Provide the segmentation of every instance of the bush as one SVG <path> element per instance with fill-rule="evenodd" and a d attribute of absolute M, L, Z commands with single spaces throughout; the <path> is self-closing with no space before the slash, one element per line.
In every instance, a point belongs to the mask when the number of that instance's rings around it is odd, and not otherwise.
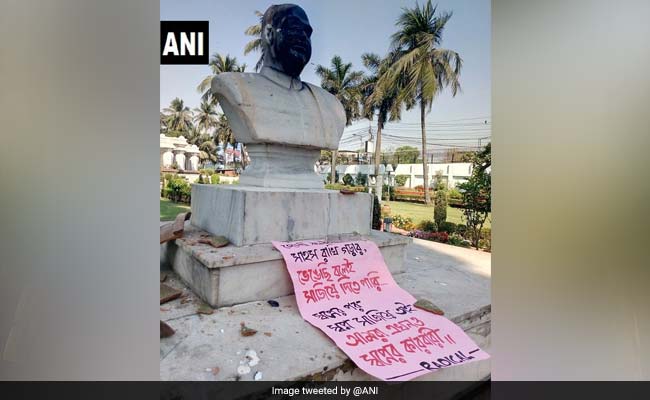
<path fill-rule="evenodd" d="M 405 185 L 410 176 L 408 175 L 396 175 L 395 178 L 395 182 L 396 186 L 401 187 Z"/>
<path fill-rule="evenodd" d="M 325 184 L 325 189 L 333 190 L 337 190 L 338 191 L 343 189 L 352 191 L 357 192 L 365 192 L 366 188 L 362 187 L 348 186 L 341 184 Z"/>
<path fill-rule="evenodd" d="M 219 184 L 220 182 L 220 177 L 217 173 L 213 173 L 210 177 L 210 183 L 215 184 Z"/>
<path fill-rule="evenodd" d="M 426 232 L 435 232 L 439 229 L 437 229 L 437 225 L 434 221 L 430 220 L 423 220 L 417 225 L 417 229 Z"/>
<path fill-rule="evenodd" d="M 344 185 L 349 186 L 354 186 L 354 179 L 351 175 L 346 173 L 343 177 L 343 181 Z"/>
<path fill-rule="evenodd" d="M 460 235 L 456 233 L 452 233 L 454 234 L 449 235 L 449 239 L 448 243 L 452 245 L 469 248 L 471 245 L 470 241 L 469 241 L 465 239 Z"/>
<path fill-rule="evenodd" d="M 455 228 L 455 232 L 464 238 L 466 238 L 467 232 L 467 226 L 463 224 L 457 224 Z"/>
<path fill-rule="evenodd" d="M 359 172 L 356 177 L 355 182 L 357 186 L 366 186 L 368 180 L 368 176 Z"/>
<path fill-rule="evenodd" d="M 461 192 L 457 189 L 455 188 L 451 188 L 453 189 L 449 189 L 447 193 L 449 199 L 451 199 L 462 200 L 462 196 Z"/>
<path fill-rule="evenodd" d="M 434 220 L 437 226 L 439 226 L 446 221 L 447 215 L 447 195 L 445 190 L 436 190 L 434 197 Z"/>
<path fill-rule="evenodd" d="M 381 229 L 381 210 L 379 200 L 377 196 L 376 195 L 372 197 L 374 198 L 373 204 L 372 221 L 372 229 L 379 230 Z"/>
<path fill-rule="evenodd" d="M 180 202 L 184 202 L 189 203 L 191 198 L 191 186 L 183 177 L 173 176 L 172 179 L 168 180 L 166 189 L 164 193 L 166 197 L 173 201 Z"/>
<path fill-rule="evenodd" d="M 455 233 L 457 233 L 457 229 L 458 227 L 455 223 L 445 221 L 438 225 L 438 231 L 442 231 L 446 232 L 450 234 Z"/>
<path fill-rule="evenodd" d="M 395 227 L 409 231 L 414 229 L 415 227 L 412 218 L 408 217 L 404 217 L 400 215 L 396 215 L 394 216 L 393 217 L 393 224 Z"/>
<path fill-rule="evenodd" d="M 409 236 L 421 239 L 439 242 L 442 243 L 447 243 L 449 239 L 449 235 L 445 232 L 426 232 L 419 230 L 415 230 L 409 234 Z"/>
<path fill-rule="evenodd" d="M 418 185 L 413 188 L 417 191 L 422 192 L 424 192 L 424 186 L 422 185 Z"/>

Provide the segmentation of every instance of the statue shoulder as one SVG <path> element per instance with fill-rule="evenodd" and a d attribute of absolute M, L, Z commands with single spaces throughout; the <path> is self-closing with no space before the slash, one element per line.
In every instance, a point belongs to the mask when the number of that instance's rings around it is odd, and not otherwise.
<path fill-rule="evenodd" d="M 319 102 L 323 103 L 342 120 L 345 122 L 346 118 L 345 111 L 340 101 L 332 94 L 319 86 L 314 85 L 310 83 L 304 82 L 310 89 L 313 94 L 318 98 Z"/>
<path fill-rule="evenodd" d="M 222 98 L 234 103 L 241 103 L 243 98 L 243 94 L 248 91 L 247 88 L 256 81 L 259 80 L 259 74 L 251 73 L 229 72 L 217 74 L 212 80 L 211 85 L 212 92 L 216 94 L 218 98 Z"/>

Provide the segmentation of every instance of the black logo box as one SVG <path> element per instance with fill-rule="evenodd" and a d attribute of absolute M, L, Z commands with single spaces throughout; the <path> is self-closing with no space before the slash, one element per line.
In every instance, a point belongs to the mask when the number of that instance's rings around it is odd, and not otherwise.
<path fill-rule="evenodd" d="M 160 63 L 167 65 L 207 65 L 209 61 L 209 21 L 161 21 L 160 30 Z M 181 38 L 184 34 L 185 38 L 189 38 L 191 33 L 194 33 L 194 44 L 197 48 L 195 48 L 194 55 L 189 55 L 187 51 L 185 55 L 181 55 Z M 167 42 L 168 36 L 171 32 L 178 50 L 178 56 L 170 52 L 166 55 L 163 55 L 163 51 Z M 202 45 L 199 50 L 199 34 L 202 33 Z M 183 46 L 183 51 L 187 49 Z M 187 43 L 185 40 L 183 44 Z"/>

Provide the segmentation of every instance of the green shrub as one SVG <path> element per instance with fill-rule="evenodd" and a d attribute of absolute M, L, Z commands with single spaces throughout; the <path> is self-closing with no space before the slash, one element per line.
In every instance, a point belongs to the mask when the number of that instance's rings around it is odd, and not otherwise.
<path fill-rule="evenodd" d="M 220 182 L 220 177 L 217 173 L 213 173 L 210 177 L 210 183 L 215 184 L 219 184 Z"/>
<path fill-rule="evenodd" d="M 460 235 L 456 233 L 454 233 L 449 235 L 448 242 L 449 244 L 462 247 L 468 247 L 468 249 L 471 245 L 471 243 Z"/>
<path fill-rule="evenodd" d="M 354 186 L 354 179 L 351 175 L 346 173 L 343 177 L 343 181 L 344 185 L 349 186 Z"/>
<path fill-rule="evenodd" d="M 368 180 L 368 176 L 359 172 L 356 177 L 355 182 L 357 186 L 366 186 Z"/>
<path fill-rule="evenodd" d="M 379 200 L 377 195 L 373 196 L 374 200 L 373 202 L 372 223 L 372 229 L 379 230 L 381 229 L 381 210 Z"/>
<path fill-rule="evenodd" d="M 449 199 L 463 200 L 462 199 L 462 195 L 458 189 L 454 188 L 450 189 L 449 189 L 447 193 Z"/>
<path fill-rule="evenodd" d="M 396 175 L 395 178 L 395 182 L 396 186 L 401 187 L 405 185 L 410 176 L 408 175 Z"/>
<path fill-rule="evenodd" d="M 450 234 L 454 233 L 458 233 L 457 229 L 459 229 L 457 225 L 451 222 L 444 221 L 438 225 L 438 230 L 441 231 L 447 232 Z"/>
<path fill-rule="evenodd" d="M 429 232 L 436 232 L 438 231 L 437 226 L 435 222 L 431 220 L 423 220 L 417 225 L 417 229 L 422 231 Z"/>
<path fill-rule="evenodd" d="M 410 231 L 411 230 L 415 229 L 415 226 L 413 222 L 413 219 L 409 217 L 404 217 L 400 215 L 394 215 L 393 218 L 393 225 L 397 227 L 398 228 Z"/>
<path fill-rule="evenodd" d="M 166 189 L 165 194 L 166 197 L 173 201 L 180 202 L 185 202 L 189 203 L 191 196 L 191 186 L 184 178 L 177 176 L 173 176 L 172 179 L 168 180 Z"/>
<path fill-rule="evenodd" d="M 437 226 L 439 226 L 446 221 L 447 215 L 447 195 L 445 190 L 437 190 L 434 195 L 434 220 Z"/>
<path fill-rule="evenodd" d="M 465 236 L 467 233 L 467 226 L 463 224 L 457 224 L 455 228 L 455 232 L 465 238 Z"/>

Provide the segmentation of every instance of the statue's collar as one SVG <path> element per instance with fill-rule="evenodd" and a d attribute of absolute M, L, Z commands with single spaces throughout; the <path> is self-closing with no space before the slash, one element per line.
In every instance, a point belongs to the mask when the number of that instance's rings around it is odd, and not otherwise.
<path fill-rule="evenodd" d="M 303 82 L 299 79 L 294 78 L 270 67 L 264 66 L 259 73 L 275 83 L 287 89 L 297 90 L 298 91 L 303 89 Z"/>

